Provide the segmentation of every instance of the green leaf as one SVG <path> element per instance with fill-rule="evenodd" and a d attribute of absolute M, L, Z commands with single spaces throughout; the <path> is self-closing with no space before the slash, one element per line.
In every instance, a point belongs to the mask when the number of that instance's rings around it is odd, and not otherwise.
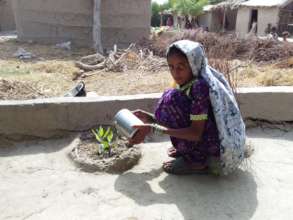
<path fill-rule="evenodd" d="M 109 143 L 106 141 L 103 142 L 104 151 L 109 151 L 110 147 Z"/>
<path fill-rule="evenodd" d="M 109 126 L 108 128 L 104 134 L 103 137 L 103 139 L 107 138 L 108 135 L 111 129 Z"/>
<path fill-rule="evenodd" d="M 99 137 L 103 138 L 104 132 L 104 128 L 101 126 L 100 126 L 98 131 Z"/>
<path fill-rule="evenodd" d="M 112 129 L 107 137 L 107 141 L 110 143 L 113 139 L 113 132 Z"/>
<path fill-rule="evenodd" d="M 101 140 L 97 132 L 93 129 L 91 129 L 92 133 L 94 134 L 97 141 L 100 142 L 101 142 Z"/>

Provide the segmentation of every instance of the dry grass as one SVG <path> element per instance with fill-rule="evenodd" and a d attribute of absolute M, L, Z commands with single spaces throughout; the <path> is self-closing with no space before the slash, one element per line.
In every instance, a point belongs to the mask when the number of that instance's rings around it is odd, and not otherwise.
<path fill-rule="evenodd" d="M 82 48 L 73 49 L 72 52 L 57 48 L 53 45 L 40 45 L 36 44 L 20 43 L 15 40 L 0 41 L 0 77 L 18 85 L 22 82 L 30 84 L 33 88 L 46 96 L 58 96 L 62 95 L 75 84 L 71 79 L 73 74 L 80 70 L 74 65 L 74 60 L 78 59 L 86 54 L 94 52 L 90 49 Z M 34 59 L 23 61 L 16 58 L 12 55 L 21 47 L 36 56 Z M 21 86 L 16 86 L 14 89 L 14 94 L 21 93 Z M 33 98 L 28 95 L 24 97 L 19 94 L 19 98 Z M 25 94 L 26 87 L 24 86 L 22 90 Z"/>
<path fill-rule="evenodd" d="M 68 51 L 63 49 L 57 48 L 53 45 L 47 45 L 31 43 L 22 43 L 18 42 L 15 38 L 10 40 L 0 41 L 0 59 L 4 60 L 8 60 L 15 59 L 13 55 L 20 47 L 30 52 L 35 55 L 38 59 L 53 60 L 57 60 L 72 61 L 72 59 L 78 59 L 87 54 L 91 54 L 95 52 L 91 49 L 87 48 L 73 48 L 72 50 Z"/>
<path fill-rule="evenodd" d="M 230 85 L 234 93 L 236 92 L 236 89 L 238 85 L 237 76 L 237 68 L 233 68 L 233 64 L 234 65 L 232 61 L 216 59 L 210 59 L 209 61 L 209 65 L 220 72 L 223 73 Z"/>
<path fill-rule="evenodd" d="M 169 44 L 175 41 L 184 39 L 188 39 L 194 41 L 200 42 L 204 47 L 209 58 L 220 59 L 232 59 L 253 60 L 257 62 L 269 62 L 286 59 L 293 56 L 293 43 L 285 43 L 277 42 L 272 40 L 255 38 L 244 39 L 240 39 L 233 35 L 220 35 L 215 33 L 205 32 L 201 32 L 197 30 L 185 30 L 187 31 L 178 32 L 164 33 L 160 36 L 154 39 L 147 44 L 145 42 L 144 44 L 149 46 L 155 53 L 161 56 L 165 56 L 166 49 Z"/>
<path fill-rule="evenodd" d="M 67 51 L 48 45 L 22 44 L 14 40 L 0 42 L 0 78 L 10 81 L 0 85 L 0 90 L 5 93 L 14 94 L 14 97 L 6 95 L 7 97 L 21 99 L 37 97 L 35 95 L 29 96 L 26 91 L 36 91 L 37 96 L 62 96 L 78 82 L 72 81 L 72 76 L 75 72 L 80 70 L 74 66 L 74 62 L 84 56 L 93 53 L 93 50 L 83 49 L 73 49 L 73 51 Z M 135 69 L 124 72 L 112 72 L 100 71 L 92 72 L 92 76 L 82 79 L 85 82 L 87 91 L 93 91 L 100 95 L 119 95 L 148 93 L 161 92 L 170 87 L 172 80 L 167 67 L 162 67 L 156 72 L 145 69 Z M 241 61 L 237 60 L 229 61 L 221 59 L 211 59 L 210 64 L 217 69 L 224 73 L 230 72 L 230 81 L 241 87 L 269 85 L 293 85 L 293 73 L 292 68 L 284 63 L 279 62 L 282 68 L 276 64 L 250 64 L 249 66 L 240 68 L 236 71 L 231 71 L 234 67 L 240 64 L 247 65 L 247 61 Z M 37 59 L 24 62 L 13 57 L 13 55 L 19 46 L 36 55 Z M 10 82 L 12 85 L 21 85 L 25 82 L 25 86 L 15 86 L 13 91 L 6 88 Z M 24 97 L 19 94 L 26 94 Z M 28 85 L 32 89 L 27 89 Z"/>
<path fill-rule="evenodd" d="M 105 72 L 99 74 L 92 77 L 89 77 L 84 80 L 88 91 L 95 91 L 99 95 L 103 96 L 104 95 L 120 95 L 135 94 L 152 93 L 161 92 L 170 87 L 172 80 L 170 73 L 167 69 L 162 69 L 161 71 L 156 73 L 150 72 L 140 72 L 133 70 L 128 71 L 123 73 Z"/>
<path fill-rule="evenodd" d="M 242 87 L 261 86 L 293 86 L 293 69 L 291 68 L 276 68 L 275 65 L 271 64 L 266 65 L 258 66 L 256 64 L 252 64 L 247 67 L 239 71 L 239 75 L 238 86 Z"/>
<path fill-rule="evenodd" d="M 31 83 L 26 82 L 22 82 L 9 80 L 5 80 L 0 78 L 0 100 L 8 100 L 15 99 L 16 97 L 19 99 L 33 99 L 39 97 L 46 97 L 41 91 L 36 88 L 36 86 Z"/>
<path fill-rule="evenodd" d="M 33 72 L 42 73 L 55 73 L 67 75 L 70 75 L 80 71 L 80 69 L 76 67 L 73 61 L 63 61 L 55 60 L 52 60 L 48 61 L 42 61 L 38 62 L 31 66 L 31 68 Z"/>

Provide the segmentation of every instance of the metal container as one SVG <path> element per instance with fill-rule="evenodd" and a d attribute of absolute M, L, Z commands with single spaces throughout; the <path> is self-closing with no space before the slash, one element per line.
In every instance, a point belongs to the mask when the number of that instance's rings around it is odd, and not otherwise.
<path fill-rule="evenodd" d="M 143 125 L 144 123 L 136 116 L 130 111 L 127 109 L 122 109 L 116 114 L 114 118 L 114 122 L 115 126 L 120 133 L 128 138 L 132 138 L 135 134 L 137 131 L 138 130 L 134 128 L 131 126 L 138 125 Z"/>

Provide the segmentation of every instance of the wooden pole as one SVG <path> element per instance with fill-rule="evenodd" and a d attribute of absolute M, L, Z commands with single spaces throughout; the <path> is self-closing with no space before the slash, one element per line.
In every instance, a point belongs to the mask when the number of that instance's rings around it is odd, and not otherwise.
<path fill-rule="evenodd" d="M 161 11 L 160 13 L 160 27 L 164 26 L 163 25 L 163 16 Z"/>
<path fill-rule="evenodd" d="M 222 28 L 222 32 L 225 32 L 225 28 L 226 18 L 226 7 L 224 7 L 224 11 L 223 20 Z"/>

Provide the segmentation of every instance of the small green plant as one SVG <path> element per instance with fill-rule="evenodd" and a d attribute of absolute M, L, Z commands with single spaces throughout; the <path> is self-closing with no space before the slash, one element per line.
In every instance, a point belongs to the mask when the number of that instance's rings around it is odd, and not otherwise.
<path fill-rule="evenodd" d="M 112 127 L 107 127 L 109 128 L 105 129 L 101 126 L 100 125 L 99 129 L 92 129 L 92 133 L 96 136 L 95 137 L 99 144 L 98 150 L 98 154 L 101 154 L 105 152 L 108 152 L 108 155 L 111 156 L 111 151 L 114 146 L 112 142 L 113 140 L 113 132 L 111 128 Z"/>

